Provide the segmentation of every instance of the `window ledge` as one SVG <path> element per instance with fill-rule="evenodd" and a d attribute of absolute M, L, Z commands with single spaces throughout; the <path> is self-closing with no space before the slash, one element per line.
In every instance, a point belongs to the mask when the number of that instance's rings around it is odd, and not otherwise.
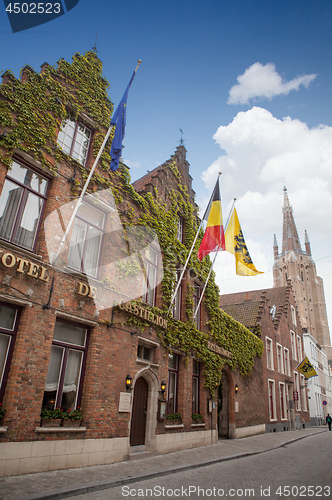
<path fill-rule="evenodd" d="M 72 433 L 85 432 L 87 431 L 87 427 L 82 426 L 83 427 L 37 427 L 35 428 L 35 432 L 40 434 L 47 433 L 56 433 L 54 432 L 61 433 Z"/>
<path fill-rule="evenodd" d="M 32 251 L 30 251 L 18 245 L 16 245 L 3 239 L 0 239 L 1 246 L 7 248 L 17 254 L 22 254 L 26 257 L 37 260 L 42 261 L 43 261 L 43 257 L 40 255 L 36 254 Z"/>
<path fill-rule="evenodd" d="M 206 424 L 204 423 L 193 423 L 192 422 L 191 427 L 205 427 Z"/>
<path fill-rule="evenodd" d="M 145 366 L 150 366 L 154 368 L 159 368 L 159 364 L 156 364 L 147 360 L 142 359 L 140 358 L 136 358 L 136 362 L 139 364 L 141 364 Z"/>
<path fill-rule="evenodd" d="M 166 424 L 165 427 L 165 429 L 177 429 L 184 428 L 184 424 Z"/>
<path fill-rule="evenodd" d="M 8 428 L 7 426 L 0 426 L 0 434 L 6 433 L 7 432 Z"/>

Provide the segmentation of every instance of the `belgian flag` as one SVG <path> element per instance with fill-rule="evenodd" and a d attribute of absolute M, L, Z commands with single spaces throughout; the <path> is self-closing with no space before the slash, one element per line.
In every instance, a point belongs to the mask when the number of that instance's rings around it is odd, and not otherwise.
<path fill-rule="evenodd" d="M 197 256 L 200 261 L 207 255 L 212 252 L 220 250 L 225 250 L 225 240 L 223 224 L 221 201 L 219 182 L 219 176 L 213 193 L 203 218 L 203 220 L 207 220 L 207 225 Z"/>

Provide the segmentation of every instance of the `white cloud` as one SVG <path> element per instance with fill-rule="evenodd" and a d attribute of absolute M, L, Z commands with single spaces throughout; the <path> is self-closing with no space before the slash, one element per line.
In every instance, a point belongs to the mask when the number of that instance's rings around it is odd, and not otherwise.
<path fill-rule="evenodd" d="M 266 109 L 254 107 L 246 112 L 239 112 L 228 125 L 219 127 L 213 137 L 224 153 L 201 175 L 206 187 L 211 191 L 219 171 L 223 173 L 220 180 L 225 223 L 233 198 L 237 198 L 236 206 L 243 232 L 251 255 L 257 268 L 266 272 L 259 277 L 236 277 L 233 256 L 225 260 L 225 256 L 218 256 L 216 266 L 217 280 L 222 293 L 262 288 L 272 286 L 273 242 L 273 233 L 277 235 L 280 252 L 282 240 L 282 219 L 283 189 L 286 185 L 301 243 L 304 250 L 304 231 L 307 230 L 311 245 L 313 259 L 319 263 L 317 267 L 324 281 L 326 300 L 332 300 L 332 235 L 330 229 L 332 217 L 332 126 L 322 126 L 310 129 L 305 123 L 288 117 L 281 120 L 276 118 Z M 332 317 L 329 325 L 332 330 Z"/>
<path fill-rule="evenodd" d="M 245 72 L 237 77 L 238 84 L 234 85 L 229 92 L 228 104 L 249 104 L 250 100 L 256 98 L 263 98 L 270 99 L 275 96 L 283 94 L 287 94 L 293 90 L 299 90 L 301 85 L 307 88 L 311 82 L 316 78 L 317 74 L 301 75 L 287 82 L 282 79 L 281 75 L 277 73 L 274 63 L 268 63 L 264 66 L 258 61 L 245 70 Z"/>

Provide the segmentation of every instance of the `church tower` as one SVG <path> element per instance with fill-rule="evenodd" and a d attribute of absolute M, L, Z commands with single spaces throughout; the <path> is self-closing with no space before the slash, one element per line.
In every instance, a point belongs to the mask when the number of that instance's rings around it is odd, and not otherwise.
<path fill-rule="evenodd" d="M 305 250 L 302 250 L 296 226 L 293 215 L 293 211 L 288 198 L 287 189 L 284 187 L 283 222 L 282 250 L 279 254 L 276 236 L 274 235 L 273 249 L 274 253 L 273 278 L 273 286 L 276 287 L 286 286 L 287 280 L 291 281 L 300 318 L 302 327 L 306 329 L 317 341 L 322 346 L 324 345 L 331 346 L 327 315 L 323 283 L 322 278 L 318 277 L 316 271 L 316 267 L 311 255 L 311 251 L 309 239 L 305 230 Z"/>

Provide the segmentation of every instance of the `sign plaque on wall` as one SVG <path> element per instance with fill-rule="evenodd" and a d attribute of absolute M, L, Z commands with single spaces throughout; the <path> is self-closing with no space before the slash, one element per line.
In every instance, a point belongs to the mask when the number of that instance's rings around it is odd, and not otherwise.
<path fill-rule="evenodd" d="M 122 392 L 120 393 L 119 408 L 118 412 L 130 412 L 131 410 L 131 393 L 126 392 Z"/>

